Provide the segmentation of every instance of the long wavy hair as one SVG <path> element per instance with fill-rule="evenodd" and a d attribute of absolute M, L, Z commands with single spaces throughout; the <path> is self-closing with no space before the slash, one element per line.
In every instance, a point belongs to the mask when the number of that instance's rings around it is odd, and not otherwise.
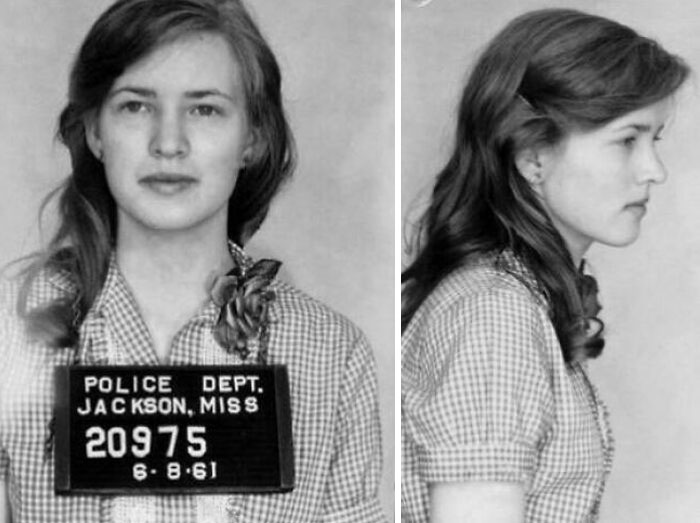
<path fill-rule="evenodd" d="M 72 173 L 58 190 L 58 227 L 45 250 L 31 257 L 26 268 L 18 302 L 18 313 L 26 320 L 29 333 L 51 346 L 72 346 L 77 340 L 79 327 L 103 285 L 117 232 L 116 205 L 107 185 L 103 164 L 91 153 L 86 141 L 85 119 L 100 109 L 116 79 L 131 65 L 163 45 L 193 33 L 204 32 L 219 34 L 227 40 L 240 68 L 243 81 L 248 121 L 257 138 L 257 152 L 240 172 L 229 202 L 227 227 L 229 239 L 242 246 L 254 234 L 266 217 L 271 201 L 283 182 L 290 177 L 294 167 L 295 153 L 293 138 L 285 117 L 281 95 L 281 75 L 276 59 L 255 23 L 240 0 L 119 0 L 106 10 L 93 25 L 81 46 L 70 73 L 68 104 L 60 114 L 58 137 L 70 152 Z M 67 296 L 43 306 L 30 308 L 28 304 L 32 282 L 43 272 L 66 274 L 75 290 L 75 295 Z"/>
<path fill-rule="evenodd" d="M 514 157 L 518 150 L 559 143 L 569 132 L 595 129 L 617 118 L 675 94 L 690 72 L 683 60 L 663 50 L 658 43 L 615 21 L 570 9 L 544 9 L 518 16 L 496 35 L 478 59 L 463 90 L 458 110 L 456 135 L 452 155 L 437 176 L 429 206 L 421 218 L 408 247 L 413 260 L 402 273 L 402 329 L 406 328 L 419 306 L 446 275 L 478 256 L 510 249 L 535 277 L 538 289 L 548 300 L 549 312 L 567 362 L 598 356 L 604 345 L 595 280 L 582 275 L 533 189 L 516 168 Z"/>

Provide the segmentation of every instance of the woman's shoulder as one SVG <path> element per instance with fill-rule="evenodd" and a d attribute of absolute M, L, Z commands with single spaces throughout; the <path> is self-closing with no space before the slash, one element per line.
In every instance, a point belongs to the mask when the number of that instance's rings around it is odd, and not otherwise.
<path fill-rule="evenodd" d="M 510 363 L 506 364 L 529 368 L 534 362 L 550 370 L 560 350 L 544 299 L 525 272 L 483 258 L 457 269 L 443 279 L 414 314 L 402 337 L 402 378 L 409 380 L 427 373 L 436 379 L 450 362 L 461 360 L 476 362 L 499 359 Z"/>
<path fill-rule="evenodd" d="M 408 327 L 407 331 L 423 330 L 429 325 L 436 323 L 442 318 L 456 315 L 463 317 L 476 313 L 491 312 L 505 321 L 510 317 L 527 315 L 535 318 L 546 312 L 547 305 L 529 274 L 520 267 L 508 266 L 497 262 L 496 258 L 488 256 L 479 258 L 454 270 L 441 281 L 418 309 Z M 449 322 L 455 327 L 461 322 Z"/>
<path fill-rule="evenodd" d="M 22 272 L 10 275 L 6 274 L 0 277 L 0 309 L 4 313 L 16 310 L 18 301 L 23 294 L 26 298 L 27 310 L 45 305 L 53 301 L 74 294 L 74 288 L 69 277 L 63 272 L 50 269 L 43 269 L 30 276 Z"/>
<path fill-rule="evenodd" d="M 351 344 L 366 344 L 365 334 L 350 320 L 324 303 L 283 280 L 275 279 L 271 287 L 275 294 L 276 308 L 273 308 L 273 312 L 286 330 L 296 333 L 300 336 L 309 336 L 313 339 L 333 340 Z"/>
<path fill-rule="evenodd" d="M 283 331 L 286 339 L 304 338 L 315 341 L 320 341 L 319 345 L 327 345 L 330 341 L 336 343 L 343 341 L 353 344 L 366 344 L 365 336 L 360 329 L 344 316 L 325 304 L 282 279 L 278 275 L 273 278 L 269 287 L 275 294 L 275 300 L 270 312 L 278 326 L 278 330 Z M 263 261 L 249 255 L 239 245 L 229 241 L 229 247 L 232 257 L 241 265 L 251 267 Z"/>
<path fill-rule="evenodd" d="M 29 277 L 26 273 L 4 274 L 0 277 L 0 315 L 3 330 L 22 330 L 23 326 L 19 311 L 20 300 L 24 310 L 30 310 L 42 307 L 56 300 L 73 294 L 73 288 L 67 276 L 60 272 L 44 269 Z"/>

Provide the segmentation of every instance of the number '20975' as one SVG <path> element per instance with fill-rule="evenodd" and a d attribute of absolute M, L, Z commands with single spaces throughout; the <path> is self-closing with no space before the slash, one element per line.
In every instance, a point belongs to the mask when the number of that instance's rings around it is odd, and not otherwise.
<path fill-rule="evenodd" d="M 143 425 L 139 425 L 133 428 L 129 434 L 124 427 L 116 426 L 106 429 L 99 426 L 92 426 L 86 429 L 85 435 L 87 440 L 85 448 L 87 458 L 95 459 L 106 458 L 123 458 L 128 453 L 137 458 L 144 458 L 150 454 L 153 446 L 153 434 L 151 428 Z M 206 426 L 186 426 L 186 451 L 190 457 L 199 458 L 205 455 L 207 451 L 207 443 L 205 438 Z M 156 427 L 156 433 L 168 438 L 166 453 L 166 457 L 174 457 L 178 443 L 180 429 L 179 425 L 161 425 Z"/>

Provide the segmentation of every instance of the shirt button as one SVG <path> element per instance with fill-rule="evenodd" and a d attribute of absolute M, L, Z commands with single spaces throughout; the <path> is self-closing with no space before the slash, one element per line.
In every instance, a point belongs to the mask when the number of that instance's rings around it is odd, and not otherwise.
<path fill-rule="evenodd" d="M 232 521 L 238 522 L 242 522 L 242 509 L 240 505 L 236 502 L 235 498 L 230 498 L 227 503 L 226 509 L 231 518 Z"/>

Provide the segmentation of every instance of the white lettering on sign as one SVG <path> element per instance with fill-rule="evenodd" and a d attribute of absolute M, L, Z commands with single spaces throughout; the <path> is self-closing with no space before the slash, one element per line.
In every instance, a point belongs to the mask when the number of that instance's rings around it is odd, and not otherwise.
<path fill-rule="evenodd" d="M 115 414 L 124 414 L 126 409 L 125 405 L 126 403 L 125 399 L 121 397 L 117 397 L 112 400 L 111 405 L 111 411 Z"/>
<path fill-rule="evenodd" d="M 188 415 L 187 401 L 185 397 L 174 397 L 166 396 L 160 397 L 148 396 L 142 397 L 129 398 L 128 407 L 127 412 L 127 398 L 122 397 L 118 397 L 110 399 L 99 398 L 93 399 L 89 397 L 85 398 L 83 404 L 78 406 L 76 409 L 77 414 L 81 416 L 93 415 L 97 416 L 111 415 L 109 414 L 120 415 L 130 414 L 133 415 L 153 415 L 157 414 L 168 415 Z"/>
<path fill-rule="evenodd" d="M 167 394 L 172 393 L 172 376 L 168 375 L 150 375 L 123 377 L 124 376 L 105 376 L 87 375 L 83 377 L 84 391 L 86 394 L 95 393 L 109 394 L 110 393 L 127 395 L 137 393 L 162 394 Z"/>
<path fill-rule="evenodd" d="M 211 461 L 209 462 L 194 462 L 191 467 L 184 468 L 184 474 L 198 481 L 217 479 L 217 461 Z M 153 468 L 149 468 L 145 463 L 138 462 L 133 465 L 132 472 L 133 478 L 137 481 L 141 482 L 148 479 L 149 475 L 156 474 L 159 472 L 163 472 Z M 167 479 L 175 481 L 183 477 L 182 470 L 183 468 L 179 462 L 168 462 L 165 472 Z"/>
<path fill-rule="evenodd" d="M 131 398 L 131 413 L 134 415 L 138 414 L 142 415 L 165 414 L 163 415 L 178 414 L 182 415 L 187 414 L 187 405 L 186 398 L 182 397 L 143 397 L 139 398 Z"/>
<path fill-rule="evenodd" d="M 238 414 L 244 411 L 245 413 L 252 414 L 258 412 L 259 408 L 257 397 L 253 396 L 246 397 L 243 402 L 237 397 L 210 396 L 208 397 L 203 396 L 199 398 L 199 414 Z"/>
<path fill-rule="evenodd" d="M 98 426 L 89 427 L 85 433 L 86 442 L 85 447 L 86 457 L 91 459 L 110 458 L 122 458 L 129 453 L 136 458 L 145 458 L 151 453 L 153 438 L 151 429 L 143 424 L 133 428 L 131 432 L 120 426 L 105 428 Z M 206 427 L 198 425 L 186 426 L 186 450 L 190 457 L 201 458 L 207 453 Z M 175 425 L 158 425 L 156 429 L 156 434 L 164 437 L 166 444 L 165 456 L 170 458 L 174 456 L 179 445 L 179 427 Z"/>
<path fill-rule="evenodd" d="M 202 378 L 202 392 L 232 393 L 245 392 L 253 393 L 260 392 L 258 386 L 259 376 L 255 375 L 220 375 L 216 376 L 210 375 L 204 375 Z"/>

